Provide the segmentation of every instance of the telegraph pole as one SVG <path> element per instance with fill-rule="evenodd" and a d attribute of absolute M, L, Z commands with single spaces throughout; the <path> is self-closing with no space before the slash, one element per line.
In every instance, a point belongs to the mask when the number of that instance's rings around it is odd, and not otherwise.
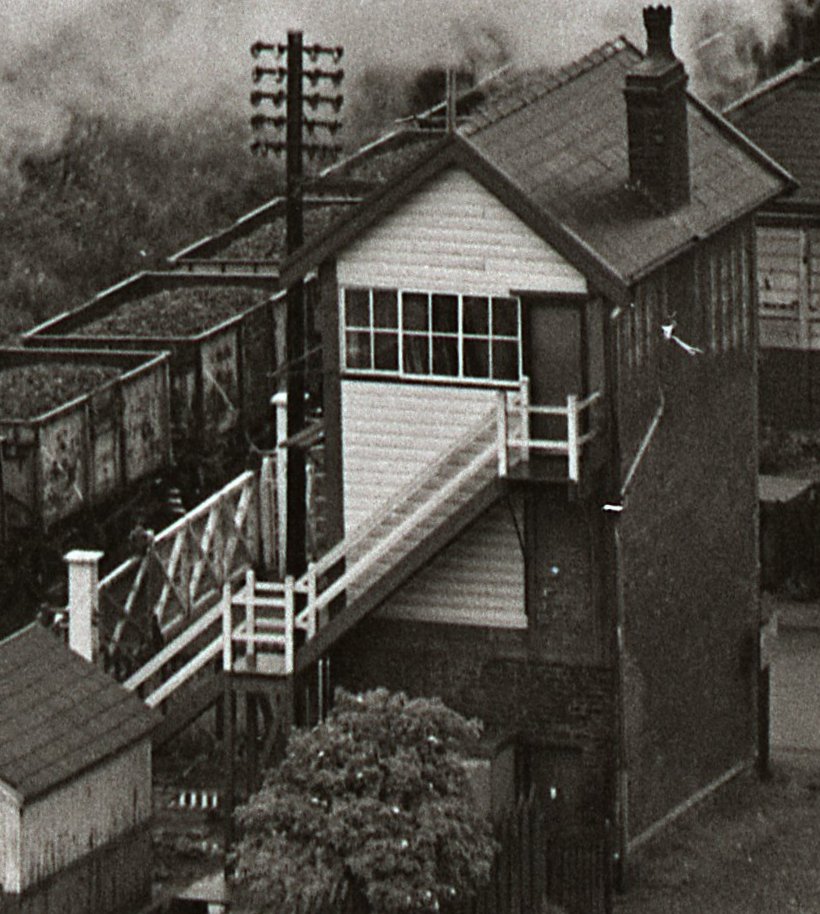
<path fill-rule="evenodd" d="M 325 129 L 334 137 L 340 126 L 338 119 L 323 119 L 304 116 L 305 103 L 315 110 L 321 105 L 330 106 L 338 115 L 343 99 L 340 94 L 328 95 L 320 91 L 304 92 L 305 78 L 313 88 L 321 81 L 328 81 L 337 88 L 345 75 L 342 69 L 324 69 L 316 64 L 321 56 L 331 56 L 333 64 L 338 64 L 343 54 L 342 47 L 327 47 L 317 44 L 305 46 L 302 31 L 288 31 L 287 44 L 271 45 L 258 41 L 250 50 L 255 58 L 263 52 L 274 52 L 280 60 L 286 54 L 286 66 L 254 67 L 253 80 L 259 82 L 266 77 L 273 77 L 280 86 L 286 81 L 286 89 L 272 92 L 257 91 L 251 92 L 251 102 L 255 107 L 267 101 L 277 107 L 286 104 L 285 116 L 254 115 L 250 120 L 254 130 L 286 127 L 285 141 L 256 138 L 251 147 L 255 153 L 267 155 L 269 151 L 286 154 L 286 244 L 288 256 L 294 253 L 304 244 L 303 197 L 304 189 L 304 156 L 335 155 L 341 147 L 334 143 L 305 143 L 303 133 L 305 127 L 312 136 L 317 128 Z M 287 433 L 290 438 L 305 428 L 305 388 L 306 350 L 304 284 L 300 278 L 287 289 L 286 351 L 287 371 Z M 306 569 L 306 478 L 304 453 L 301 447 L 291 447 L 288 452 L 287 471 L 286 573 L 299 577 Z M 307 55 L 311 65 L 303 66 Z"/>

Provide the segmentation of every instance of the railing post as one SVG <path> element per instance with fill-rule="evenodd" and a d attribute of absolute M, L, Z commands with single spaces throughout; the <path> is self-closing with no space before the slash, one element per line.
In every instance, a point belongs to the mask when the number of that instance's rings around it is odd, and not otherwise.
<path fill-rule="evenodd" d="M 255 663 L 256 649 L 256 643 L 255 639 L 256 629 L 256 617 L 255 594 L 256 586 L 255 573 L 253 569 L 248 569 L 246 573 L 246 585 L 245 626 L 247 638 L 246 645 L 246 655 L 249 668 L 253 668 Z"/>
<path fill-rule="evenodd" d="M 526 376 L 522 376 L 520 383 L 520 425 L 521 423 L 520 436 L 523 442 L 522 455 L 523 461 L 528 462 L 529 458 L 530 424 L 530 379 Z"/>
<path fill-rule="evenodd" d="M 574 482 L 578 482 L 580 465 L 579 438 L 578 401 L 577 395 L 568 395 L 567 400 L 568 470 L 569 479 Z"/>
<path fill-rule="evenodd" d="M 499 477 L 503 478 L 507 476 L 508 470 L 508 456 L 507 401 L 505 391 L 501 390 L 497 392 L 497 443 L 498 473 Z"/>
<path fill-rule="evenodd" d="M 308 623 L 306 631 L 307 638 L 310 639 L 315 636 L 317 627 L 317 612 L 316 608 L 317 590 L 317 577 L 315 563 L 310 561 L 307 568 L 308 586 L 307 599 L 308 619 Z"/>
<path fill-rule="evenodd" d="M 287 575 L 284 582 L 285 588 L 285 614 L 284 621 L 285 651 L 284 662 L 286 674 L 292 674 L 294 666 L 294 580 L 293 576 Z"/>
<path fill-rule="evenodd" d="M 281 446 L 287 437 L 287 393 L 279 391 L 272 399 L 276 409 L 276 434 L 277 450 L 276 473 L 277 540 L 277 548 L 278 574 L 283 576 L 286 564 L 287 546 L 286 535 L 287 523 L 287 448 Z"/>
<path fill-rule="evenodd" d="M 99 562 L 104 553 L 99 551 L 77 550 L 69 551 L 63 558 L 68 564 L 69 648 L 92 663 L 96 661 L 99 645 L 98 626 L 99 588 Z"/>
<path fill-rule="evenodd" d="M 222 620 L 223 652 L 223 670 L 227 673 L 231 672 L 233 664 L 232 647 L 233 633 L 231 591 L 230 584 L 226 582 L 223 586 L 222 593 L 222 607 L 223 611 Z"/>

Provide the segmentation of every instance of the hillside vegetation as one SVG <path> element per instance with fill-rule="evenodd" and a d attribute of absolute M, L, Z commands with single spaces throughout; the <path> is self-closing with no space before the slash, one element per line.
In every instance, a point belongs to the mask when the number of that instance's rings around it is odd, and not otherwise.
<path fill-rule="evenodd" d="M 0 338 L 6 340 L 47 317 L 77 305 L 112 284 L 140 270 L 162 268 L 167 255 L 226 224 L 273 195 L 280 166 L 275 159 L 254 159 L 248 150 L 248 136 L 242 124 L 233 126 L 200 120 L 192 123 L 123 125 L 106 119 L 76 116 L 59 151 L 29 156 L 19 164 L 19 171 L 0 187 Z"/>

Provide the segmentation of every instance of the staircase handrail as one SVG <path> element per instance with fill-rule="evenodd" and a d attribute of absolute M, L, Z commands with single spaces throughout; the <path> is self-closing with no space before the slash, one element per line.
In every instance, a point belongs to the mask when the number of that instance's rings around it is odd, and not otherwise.
<path fill-rule="evenodd" d="M 470 425 L 452 444 L 449 448 L 430 464 L 425 466 L 423 473 L 417 474 L 388 500 L 381 504 L 368 521 L 358 527 L 350 536 L 343 539 L 320 557 L 312 564 L 315 575 L 323 574 L 353 549 L 370 536 L 375 529 L 383 523 L 384 517 L 418 494 L 435 474 L 447 464 L 453 455 L 463 450 L 477 439 L 479 435 L 488 429 L 488 423 L 496 416 L 496 407 L 494 403 L 475 423 Z M 297 590 L 304 584 L 305 574 L 297 582 Z"/>
<path fill-rule="evenodd" d="M 404 538 L 407 533 L 425 520 L 432 514 L 487 463 L 497 460 L 497 444 L 495 439 L 465 467 L 449 480 L 415 511 L 408 516 L 371 550 L 347 569 L 344 574 L 322 591 L 296 618 L 296 624 L 305 628 L 309 623 L 309 618 L 323 608 L 339 595 L 374 564 L 376 560 L 394 545 Z M 296 583 L 295 588 L 298 592 L 307 593 L 310 586 L 310 574 L 306 573 Z"/>
<path fill-rule="evenodd" d="M 154 546 L 171 538 L 182 529 L 199 519 L 208 512 L 215 503 L 243 487 L 255 477 L 257 471 L 251 470 L 246 470 L 222 488 L 207 498 L 190 511 L 157 534 L 153 541 Z M 99 589 L 104 589 L 120 576 L 133 568 L 141 562 L 143 557 L 136 555 L 127 559 L 115 568 L 99 582 Z"/>

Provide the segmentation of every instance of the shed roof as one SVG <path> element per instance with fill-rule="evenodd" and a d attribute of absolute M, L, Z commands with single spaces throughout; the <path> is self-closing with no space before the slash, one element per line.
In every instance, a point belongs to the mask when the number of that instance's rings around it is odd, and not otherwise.
<path fill-rule="evenodd" d="M 762 148 L 792 172 L 800 186 L 785 204 L 787 208 L 806 206 L 820 206 L 820 58 L 813 61 L 800 61 L 758 86 L 726 109 L 726 117 Z"/>
<path fill-rule="evenodd" d="M 146 737 L 159 721 L 159 716 L 101 670 L 68 649 L 52 634 L 34 623 L 0 642 L 0 780 L 26 801 L 46 792 Z"/>
<path fill-rule="evenodd" d="M 453 137 L 426 143 L 388 179 L 384 166 L 390 161 L 389 148 L 373 145 L 380 155 L 382 186 L 357 209 L 371 210 L 370 218 L 355 211 L 305 247 L 315 249 L 314 257 L 306 250 L 290 259 L 282 273 L 287 280 L 351 241 L 351 232 L 338 230 L 345 222 L 360 232 L 438 170 L 455 163 L 469 170 L 566 257 L 585 271 L 595 265 L 602 280 L 626 288 L 697 241 L 709 236 L 793 186 L 791 176 L 714 111 L 687 94 L 690 151 L 691 201 L 670 213 L 660 213 L 646 196 L 628 186 L 629 164 L 624 90 L 626 74 L 642 59 L 642 53 L 621 36 L 566 68 L 524 73 L 506 71 L 485 84 Z M 357 157 L 357 168 L 365 167 L 367 155 Z M 456 152 L 442 150 L 449 143 Z"/>

